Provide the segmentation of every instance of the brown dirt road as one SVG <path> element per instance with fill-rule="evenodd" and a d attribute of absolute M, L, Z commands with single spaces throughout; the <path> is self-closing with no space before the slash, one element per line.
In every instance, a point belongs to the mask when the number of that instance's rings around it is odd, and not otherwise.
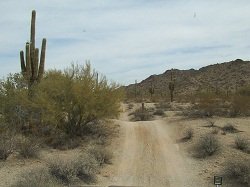
<path fill-rule="evenodd" d="M 194 169 L 193 163 L 191 159 L 182 154 L 176 141 L 172 139 L 174 130 L 167 124 L 166 120 L 160 119 L 152 121 L 134 122 L 129 121 L 127 113 L 123 113 L 120 120 L 116 121 L 121 125 L 121 134 L 123 134 L 120 145 L 120 153 L 115 164 L 117 169 L 114 176 L 110 177 L 111 181 L 108 185 L 135 186 L 174 187 L 182 187 L 205 186 L 205 185 L 193 171 Z"/>

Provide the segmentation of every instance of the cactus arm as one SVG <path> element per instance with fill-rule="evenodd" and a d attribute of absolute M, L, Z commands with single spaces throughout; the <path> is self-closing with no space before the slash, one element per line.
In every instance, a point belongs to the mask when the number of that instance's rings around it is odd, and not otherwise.
<path fill-rule="evenodd" d="M 24 52 L 22 51 L 20 51 L 20 55 L 21 69 L 23 75 L 24 75 L 26 71 L 25 63 L 24 56 Z"/>
<path fill-rule="evenodd" d="M 32 11 L 31 26 L 31 32 L 30 41 L 33 49 L 35 49 L 35 27 L 36 15 L 36 11 L 34 10 Z"/>
<path fill-rule="evenodd" d="M 42 46 L 40 58 L 39 70 L 38 75 L 38 81 L 40 81 L 43 76 L 44 72 L 45 57 L 46 49 L 46 40 L 45 37 L 42 41 Z"/>
<path fill-rule="evenodd" d="M 28 80 L 30 77 L 31 71 L 30 56 L 30 45 L 27 41 L 26 46 L 26 76 Z"/>

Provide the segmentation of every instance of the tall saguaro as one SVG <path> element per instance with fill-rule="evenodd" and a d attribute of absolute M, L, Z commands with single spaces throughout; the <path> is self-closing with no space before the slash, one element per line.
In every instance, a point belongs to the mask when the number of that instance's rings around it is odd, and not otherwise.
<path fill-rule="evenodd" d="M 170 98 L 171 96 L 170 101 L 173 102 L 173 96 L 175 85 L 174 86 L 173 75 L 173 68 L 171 71 L 171 79 L 169 83 L 170 96 Z"/>
<path fill-rule="evenodd" d="M 27 42 L 25 48 L 25 58 L 24 55 L 24 51 L 20 51 L 20 56 L 21 68 L 22 74 L 27 81 L 28 83 L 28 88 L 31 88 L 33 84 L 38 82 L 42 79 L 44 72 L 45 57 L 46 49 L 46 40 L 47 39 L 43 38 L 42 43 L 40 58 L 39 60 L 39 50 L 35 45 L 35 27 L 36 15 L 36 11 L 34 10 L 32 11 L 31 24 L 31 29 L 30 42 Z"/>

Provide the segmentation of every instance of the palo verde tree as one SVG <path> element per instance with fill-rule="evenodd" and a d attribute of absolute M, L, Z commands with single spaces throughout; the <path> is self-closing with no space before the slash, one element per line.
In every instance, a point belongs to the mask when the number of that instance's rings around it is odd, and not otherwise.
<path fill-rule="evenodd" d="M 47 39 L 43 38 L 42 43 L 42 47 L 40 56 L 40 60 L 39 57 L 39 50 L 35 45 L 35 27 L 36 15 L 36 11 L 34 10 L 32 11 L 31 24 L 31 29 L 30 42 L 27 42 L 25 48 L 25 58 L 24 55 L 24 51 L 20 51 L 20 52 L 21 72 L 28 84 L 28 88 L 31 88 L 34 84 L 38 82 L 42 79 L 44 72 L 45 57 L 46 45 L 46 40 Z"/>

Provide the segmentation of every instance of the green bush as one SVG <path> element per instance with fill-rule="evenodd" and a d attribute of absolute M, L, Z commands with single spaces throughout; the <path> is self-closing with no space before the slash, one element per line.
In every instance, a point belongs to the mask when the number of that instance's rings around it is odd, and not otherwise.
<path fill-rule="evenodd" d="M 109 118 L 117 117 L 119 113 L 120 103 L 124 94 L 117 84 L 113 83 L 108 83 L 107 79 L 102 75 L 97 82 L 97 76 L 96 72 L 92 70 L 90 64 L 87 63 L 85 66 L 72 65 L 72 67 L 67 69 L 63 72 L 54 70 L 46 73 L 40 83 L 35 85 L 29 90 L 26 83 L 19 74 L 10 75 L 7 79 L 2 81 L 0 87 L 0 104 L 1 108 L 0 114 L 2 114 L 5 122 L 10 127 L 25 133 L 30 133 L 39 135 L 42 134 L 44 128 L 60 130 L 70 136 L 81 136 L 86 134 L 85 128 L 87 124 L 93 121 Z M 46 132 L 49 134 L 52 132 Z"/>

